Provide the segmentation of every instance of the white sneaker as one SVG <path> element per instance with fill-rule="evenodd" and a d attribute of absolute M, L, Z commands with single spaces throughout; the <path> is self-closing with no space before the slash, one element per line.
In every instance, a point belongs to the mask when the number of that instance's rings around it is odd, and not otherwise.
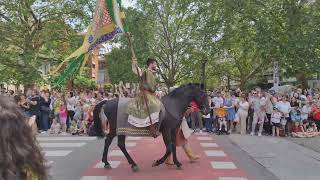
<path fill-rule="evenodd" d="M 258 133 L 258 136 L 261 137 L 263 135 L 260 133 Z"/>
<path fill-rule="evenodd" d="M 53 163 L 53 161 L 46 161 L 45 160 L 44 165 L 46 168 L 51 168 Z"/>
<path fill-rule="evenodd" d="M 254 132 L 251 132 L 250 135 L 253 136 L 254 136 Z"/>

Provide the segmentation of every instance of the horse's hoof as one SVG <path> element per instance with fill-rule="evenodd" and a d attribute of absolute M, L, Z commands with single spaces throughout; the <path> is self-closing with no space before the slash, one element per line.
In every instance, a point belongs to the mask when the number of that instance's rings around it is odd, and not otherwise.
<path fill-rule="evenodd" d="M 181 163 L 177 163 L 176 165 L 176 169 L 179 170 L 183 170 L 182 165 Z"/>
<path fill-rule="evenodd" d="M 139 167 L 136 165 L 135 165 L 131 167 L 133 171 L 134 172 L 138 172 L 139 171 Z"/>
<path fill-rule="evenodd" d="M 158 161 L 154 161 L 152 165 L 152 167 L 155 167 L 159 165 Z"/>
<path fill-rule="evenodd" d="M 105 164 L 104 167 L 106 169 L 112 169 L 111 165 L 109 164 Z"/>

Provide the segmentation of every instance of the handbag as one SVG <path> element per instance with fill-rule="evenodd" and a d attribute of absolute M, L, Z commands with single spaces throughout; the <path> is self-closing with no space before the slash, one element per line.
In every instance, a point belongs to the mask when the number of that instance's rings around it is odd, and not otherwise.
<path fill-rule="evenodd" d="M 235 115 L 234 122 L 239 122 L 240 120 L 240 118 L 237 112 Z"/>

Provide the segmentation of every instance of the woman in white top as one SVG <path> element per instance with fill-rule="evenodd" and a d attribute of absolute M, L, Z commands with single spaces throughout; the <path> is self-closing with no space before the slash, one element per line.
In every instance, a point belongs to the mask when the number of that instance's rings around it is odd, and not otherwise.
<path fill-rule="evenodd" d="M 73 118 L 75 113 L 75 107 L 77 103 L 76 99 L 73 92 L 69 92 L 67 95 L 66 104 L 67 102 L 67 128 L 69 128 L 71 123 L 72 120 L 73 122 Z"/>
<path fill-rule="evenodd" d="M 281 101 L 277 102 L 276 107 L 282 114 L 284 118 L 281 121 L 281 126 L 282 124 L 283 128 L 286 128 L 286 133 L 288 133 L 288 129 L 291 129 L 287 125 L 288 120 L 290 120 L 290 119 L 289 115 L 291 110 L 291 106 L 289 102 L 288 103 L 287 98 L 286 96 L 282 96 L 282 97 Z M 291 122 L 289 122 L 289 126 L 291 125 Z"/>
<path fill-rule="evenodd" d="M 248 116 L 249 104 L 247 100 L 247 98 L 246 94 L 241 94 L 240 102 L 238 104 L 238 108 L 237 115 L 239 118 L 240 129 L 240 133 L 241 135 L 245 135 L 246 133 L 246 121 Z"/>
<path fill-rule="evenodd" d="M 308 103 L 304 105 L 301 111 L 301 120 L 303 121 L 308 120 L 309 115 L 311 114 L 312 110 L 313 101 L 308 101 Z"/>

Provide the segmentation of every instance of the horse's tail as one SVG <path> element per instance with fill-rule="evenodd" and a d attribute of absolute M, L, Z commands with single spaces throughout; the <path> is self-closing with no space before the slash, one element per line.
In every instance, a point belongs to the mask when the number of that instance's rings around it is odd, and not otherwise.
<path fill-rule="evenodd" d="M 96 132 L 97 137 L 98 136 L 103 136 L 103 133 L 102 122 L 100 118 L 100 114 L 102 107 L 103 109 L 104 104 L 105 104 L 108 102 L 105 100 L 100 102 L 94 107 L 93 114 L 94 127 Z"/>

